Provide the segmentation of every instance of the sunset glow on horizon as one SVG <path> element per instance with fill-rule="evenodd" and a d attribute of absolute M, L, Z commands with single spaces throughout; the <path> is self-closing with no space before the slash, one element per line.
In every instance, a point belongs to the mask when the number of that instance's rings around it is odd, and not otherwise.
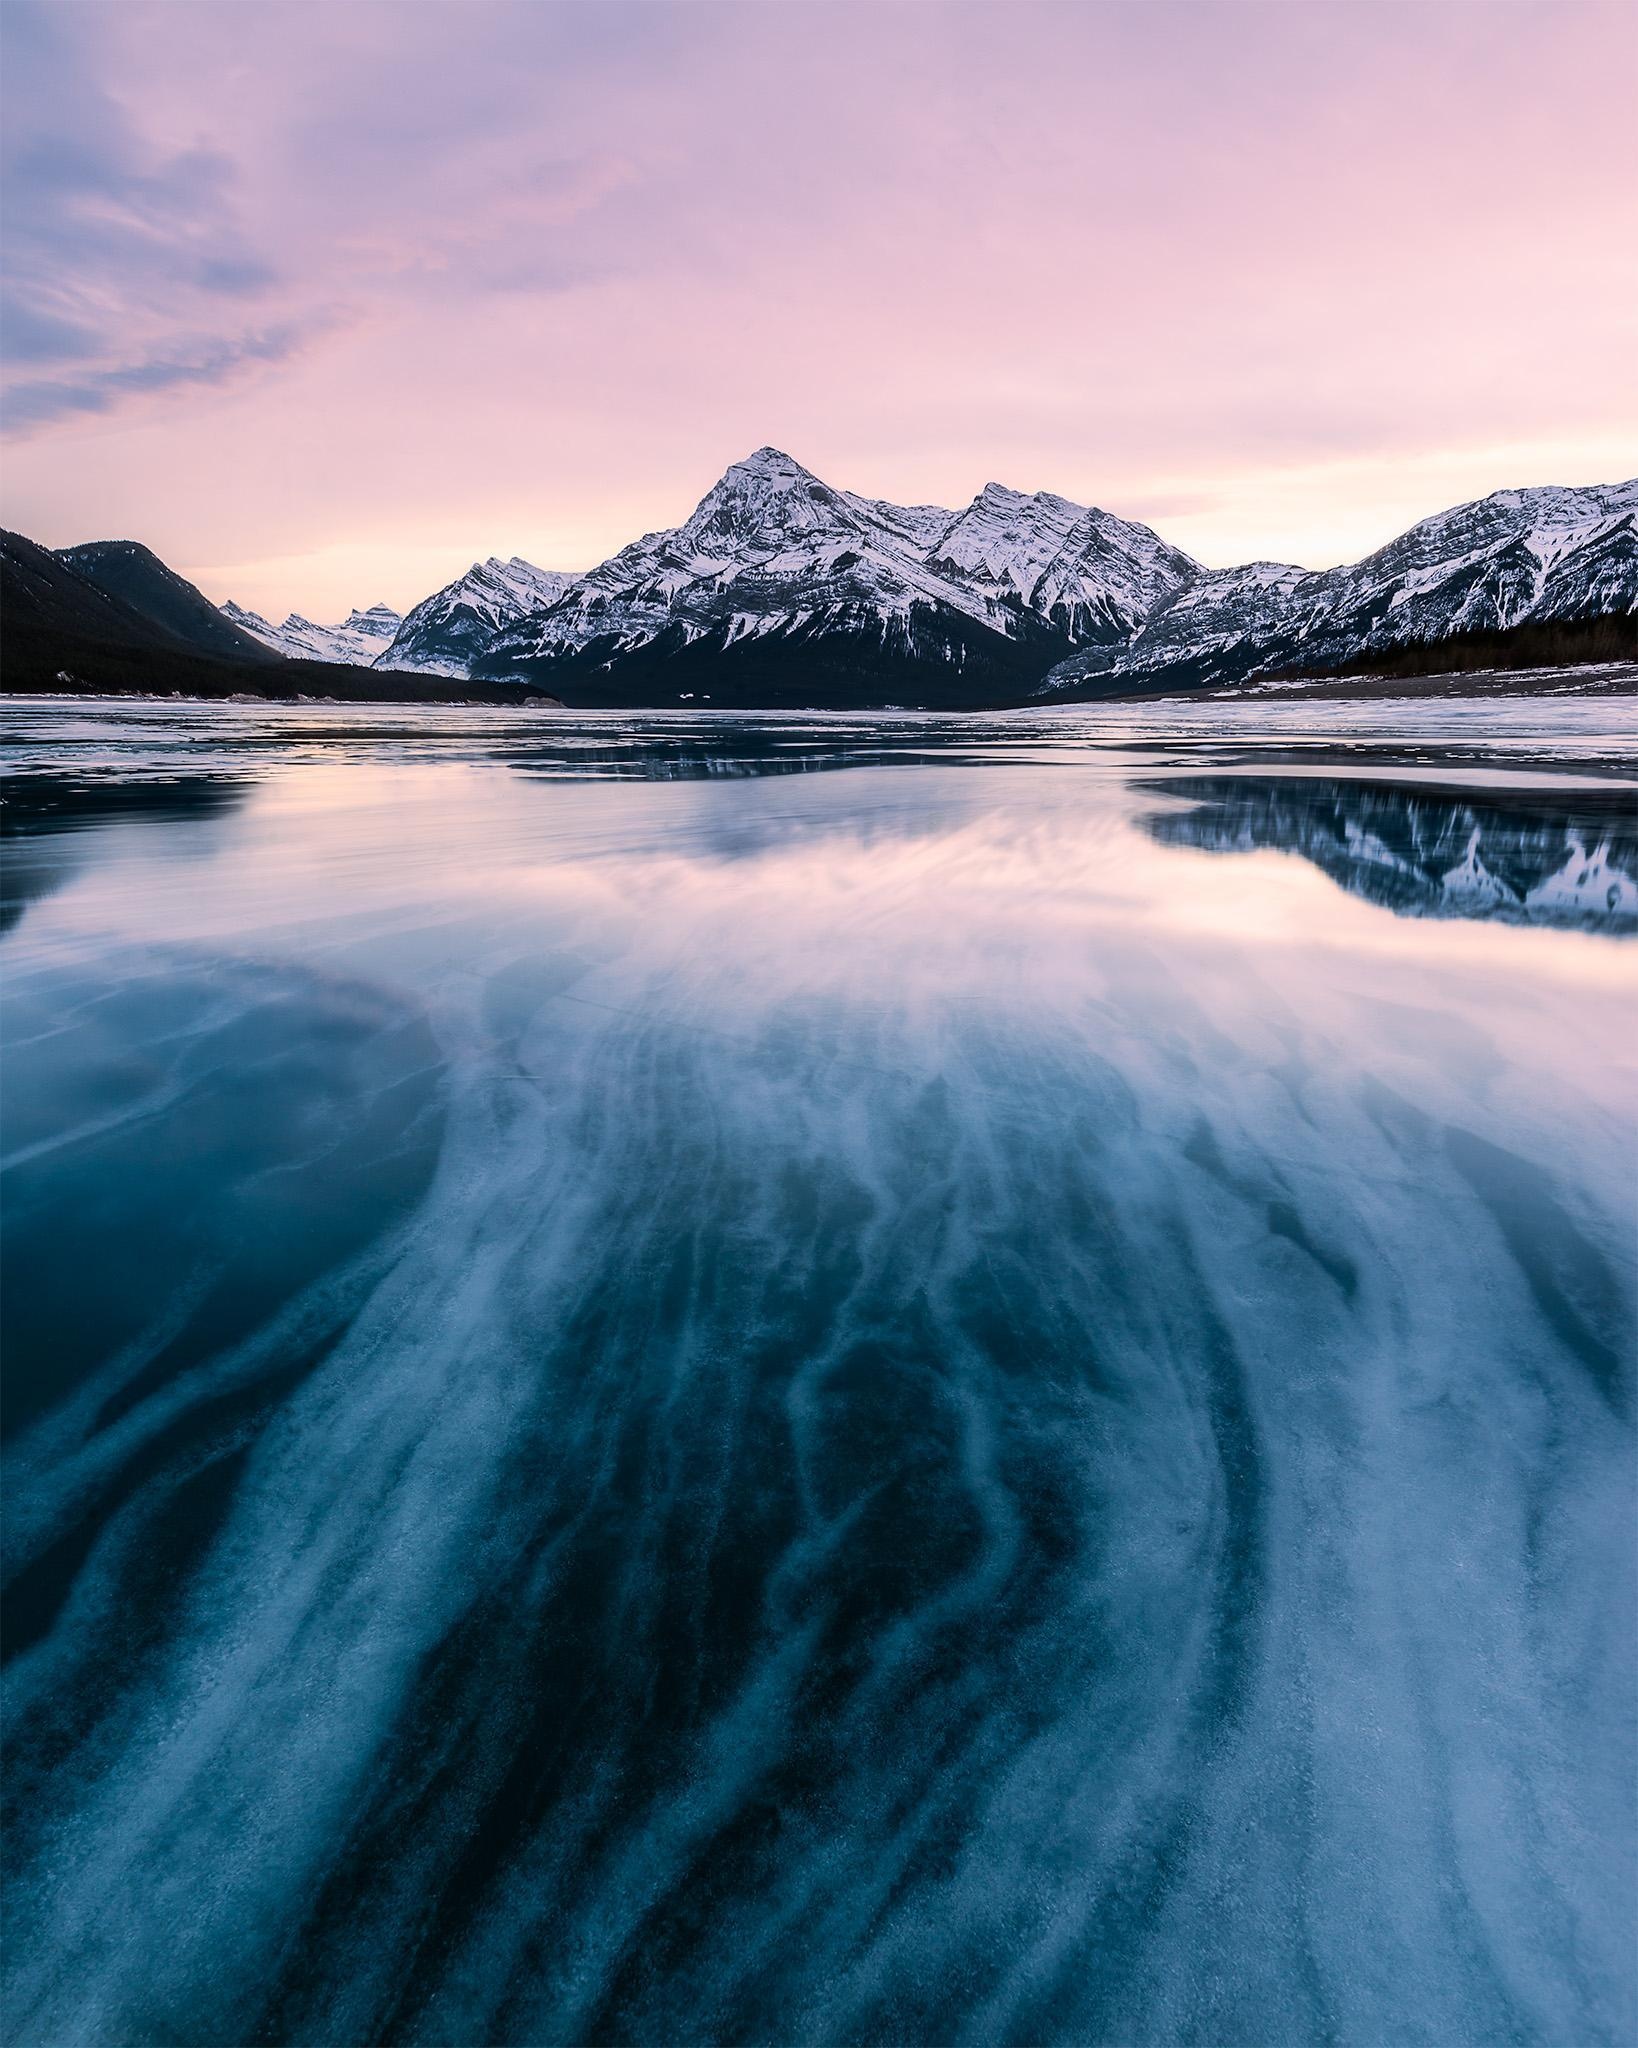
<path fill-rule="evenodd" d="M 1433 0 L 1431 5 L 516 5 L 79 6 L 8 0 L 4 12 L 4 523 L 52 546 L 115 535 L 143 540 L 214 599 L 326 619 L 381 600 L 402 609 L 489 553 L 584 569 L 644 531 L 678 523 L 728 463 L 772 442 L 838 486 L 877 497 L 961 506 L 988 480 L 1059 493 L 1145 522 L 1204 562 L 1350 560 L 1443 506 L 1512 485 L 1609 482 L 1638 472 L 1630 122 L 1634 13 L 1601 0 Z"/>

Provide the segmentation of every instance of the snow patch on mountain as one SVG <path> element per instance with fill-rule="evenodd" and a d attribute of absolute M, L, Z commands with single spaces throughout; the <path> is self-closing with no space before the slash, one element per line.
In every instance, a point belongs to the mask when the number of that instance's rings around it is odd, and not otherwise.
<path fill-rule="evenodd" d="M 1152 686 L 1162 678 L 1181 686 L 1249 680 L 1301 668 L 1325 671 L 1361 657 L 1466 633 L 1501 631 L 1531 621 L 1580 619 L 1638 612 L 1638 479 L 1613 485 L 1506 490 L 1426 519 L 1360 562 L 1319 573 L 1271 563 L 1206 573 L 1162 597 L 1126 644 L 1079 648 L 1055 667 L 1042 686 L 1043 695 L 1091 681 L 1110 689 Z"/>
<path fill-rule="evenodd" d="M 386 669 L 407 670 L 465 678 L 472 662 L 514 621 L 553 606 L 576 580 L 572 573 L 542 569 L 516 556 L 505 560 L 493 556 L 472 566 L 465 574 L 418 604 L 403 618 L 389 644 L 377 654 L 375 665 Z"/>
<path fill-rule="evenodd" d="M 1160 596 L 1199 572 L 1196 564 L 1146 529 L 1043 492 L 1030 497 L 991 484 L 961 513 L 936 506 L 900 506 L 837 490 L 780 450 L 765 446 L 728 469 L 679 528 L 644 535 L 583 577 L 549 611 L 522 619 L 496 646 L 487 672 L 594 652 L 606 666 L 670 633 L 683 645 L 714 637 L 723 648 L 751 639 L 861 637 L 869 644 L 915 646 L 939 618 L 954 614 L 1002 641 L 1038 646 L 1042 661 L 1088 637 L 1127 636 Z"/>
<path fill-rule="evenodd" d="M 384 604 L 351 612 L 346 620 L 334 625 L 320 625 L 292 611 L 280 626 L 230 600 L 219 607 L 224 616 L 239 628 L 287 657 L 361 666 L 371 665 L 391 642 L 400 624 L 400 615 Z"/>
<path fill-rule="evenodd" d="M 956 517 L 930 553 L 929 566 L 971 587 L 1008 595 L 1059 627 L 1072 642 L 1128 638 L 1161 598 L 1199 574 L 1199 565 L 1144 527 L 1042 491 L 1028 496 L 992 482 Z"/>
<path fill-rule="evenodd" d="M 1262 561 L 1210 572 L 1143 525 L 1045 491 L 1025 493 L 991 481 L 963 509 L 889 503 L 832 487 L 781 450 L 766 446 L 728 468 L 680 526 L 645 534 L 584 575 L 541 569 L 519 558 L 483 560 L 399 620 L 384 606 L 328 628 L 293 615 L 279 627 L 229 604 L 227 619 L 281 652 L 447 676 L 547 681 L 551 672 L 595 673 L 603 690 L 643 669 L 642 688 L 668 701 L 678 660 L 702 671 L 721 653 L 774 702 L 804 663 L 867 701 L 886 677 L 925 672 L 926 701 L 941 702 L 938 670 L 949 669 L 956 702 L 1076 690 L 1253 685 L 1296 672 L 1324 672 L 1398 648 L 1538 621 L 1575 621 L 1638 611 L 1638 483 L 1503 491 L 1424 520 L 1360 562 L 1322 571 Z"/>

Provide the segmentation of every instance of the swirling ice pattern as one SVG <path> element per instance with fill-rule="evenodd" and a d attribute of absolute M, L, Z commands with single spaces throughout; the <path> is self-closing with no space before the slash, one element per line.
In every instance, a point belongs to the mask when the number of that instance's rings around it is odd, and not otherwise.
<path fill-rule="evenodd" d="M 11 1064 L 36 1119 L 7 1129 L 41 1385 L 13 1423 L 11 1553 L 27 1600 L 7 1691 L 13 1821 L 7 2012 L 17 2043 L 1615 2043 L 1632 2025 L 1630 1190 L 1607 1094 L 1562 1078 L 1554 1032 L 1574 1016 L 1592 1069 L 1617 1041 L 1598 940 L 1503 930 L 1452 968 L 1446 937 L 1358 903 L 1330 966 L 1129 914 L 1161 900 L 1087 878 L 1140 855 L 1135 831 L 1032 810 L 1028 770 L 976 822 L 916 791 L 926 828 L 714 848 L 749 794 L 691 798 L 722 830 L 638 853 L 553 858 L 482 896 L 381 820 L 375 889 L 403 858 L 403 939 L 351 937 L 337 893 L 384 931 L 386 897 L 306 848 L 277 879 L 295 925 L 253 961 L 218 934 L 273 900 L 255 845 L 224 846 L 165 944 L 68 889 L 15 982 Z M 1146 848 L 1160 891 L 1212 887 L 1219 857 Z M 843 776 L 761 806 L 848 804 Z M 1514 1016 L 1494 992 L 1537 974 Z"/>

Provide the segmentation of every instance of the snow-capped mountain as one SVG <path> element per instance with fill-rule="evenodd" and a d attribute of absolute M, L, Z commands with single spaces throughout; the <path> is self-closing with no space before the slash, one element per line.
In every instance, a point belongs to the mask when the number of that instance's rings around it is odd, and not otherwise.
<path fill-rule="evenodd" d="M 334 625 L 319 625 L 292 611 L 279 627 L 230 600 L 219 607 L 226 619 L 276 651 L 293 659 L 309 659 L 355 666 L 370 666 L 391 642 L 401 623 L 400 615 L 382 603 L 366 611 L 354 610 L 346 620 Z"/>
<path fill-rule="evenodd" d="M 646 534 L 582 576 L 490 557 L 398 619 L 383 605 L 327 628 L 293 615 L 279 627 L 228 603 L 224 620 L 280 653 L 451 677 L 532 684 L 579 704 L 899 705 L 937 708 L 1138 690 L 1176 690 L 1345 668 L 1458 637 L 1540 628 L 1530 660 L 1610 659 L 1638 606 L 1638 483 L 1505 491 L 1423 521 L 1361 562 L 1321 572 L 1267 561 L 1208 571 L 1144 526 L 1046 492 L 1026 494 L 990 482 L 961 510 L 874 500 L 831 486 L 781 451 L 765 446 L 724 472 L 680 527 Z"/>
<path fill-rule="evenodd" d="M 736 694 L 754 685 L 765 702 L 812 701 L 817 678 L 863 702 L 877 684 L 902 685 L 911 701 L 957 702 L 1026 687 L 1055 657 L 1087 639 L 1127 638 L 1160 596 L 1199 572 L 1196 564 L 1146 529 L 1042 492 L 1031 497 L 990 484 L 962 512 L 866 499 L 830 486 L 782 452 L 766 446 L 728 469 L 681 527 L 644 536 L 574 583 L 551 610 L 519 620 L 478 661 L 474 673 L 542 681 L 572 669 L 583 702 L 604 677 L 612 694 L 630 687 L 672 698 L 692 679 L 702 696 L 717 681 Z"/>
<path fill-rule="evenodd" d="M 415 606 L 400 622 L 395 635 L 375 660 L 379 667 L 466 678 L 476 657 L 489 649 L 499 635 L 515 621 L 554 605 L 576 580 L 571 573 L 541 569 L 515 556 L 505 561 L 492 557 L 474 564 L 467 573 Z"/>
<path fill-rule="evenodd" d="M 1637 480 L 1609 486 L 1537 488 L 1502 492 L 1426 519 L 1361 562 L 1321 572 L 1268 563 L 1205 573 L 1162 598 L 1128 643 L 1085 646 L 1057 665 L 1043 686 L 1043 696 L 1079 685 L 1109 690 L 1227 683 L 1302 670 L 1329 671 L 1399 649 L 1469 633 L 1493 633 L 1528 623 L 1576 621 L 1638 611 Z"/>
<path fill-rule="evenodd" d="M 1127 640 L 1160 600 L 1200 573 L 1198 564 L 1144 527 L 1041 491 L 1029 497 L 992 482 L 949 524 L 928 556 L 929 567 L 968 587 L 1014 597 L 1077 643 Z"/>

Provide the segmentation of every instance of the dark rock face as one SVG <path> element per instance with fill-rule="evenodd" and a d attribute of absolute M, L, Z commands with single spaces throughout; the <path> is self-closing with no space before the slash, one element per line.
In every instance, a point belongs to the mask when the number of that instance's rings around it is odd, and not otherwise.
<path fill-rule="evenodd" d="M 0 670 L 7 690 L 20 693 L 157 694 L 210 698 L 245 696 L 290 699 L 304 696 L 349 701 L 438 702 L 454 696 L 515 703 L 521 693 L 496 686 L 463 685 L 457 693 L 442 678 L 385 675 L 344 662 L 285 659 L 219 614 L 204 597 L 136 544 L 100 544 L 56 554 L 15 533 L 0 532 Z M 202 623 L 193 600 L 208 614 Z"/>
<path fill-rule="evenodd" d="M 240 661 L 267 662 L 278 658 L 278 653 L 232 622 L 194 586 L 174 572 L 146 547 L 133 541 L 91 542 L 61 551 L 59 556 L 72 570 L 186 648 L 205 654 Z"/>

